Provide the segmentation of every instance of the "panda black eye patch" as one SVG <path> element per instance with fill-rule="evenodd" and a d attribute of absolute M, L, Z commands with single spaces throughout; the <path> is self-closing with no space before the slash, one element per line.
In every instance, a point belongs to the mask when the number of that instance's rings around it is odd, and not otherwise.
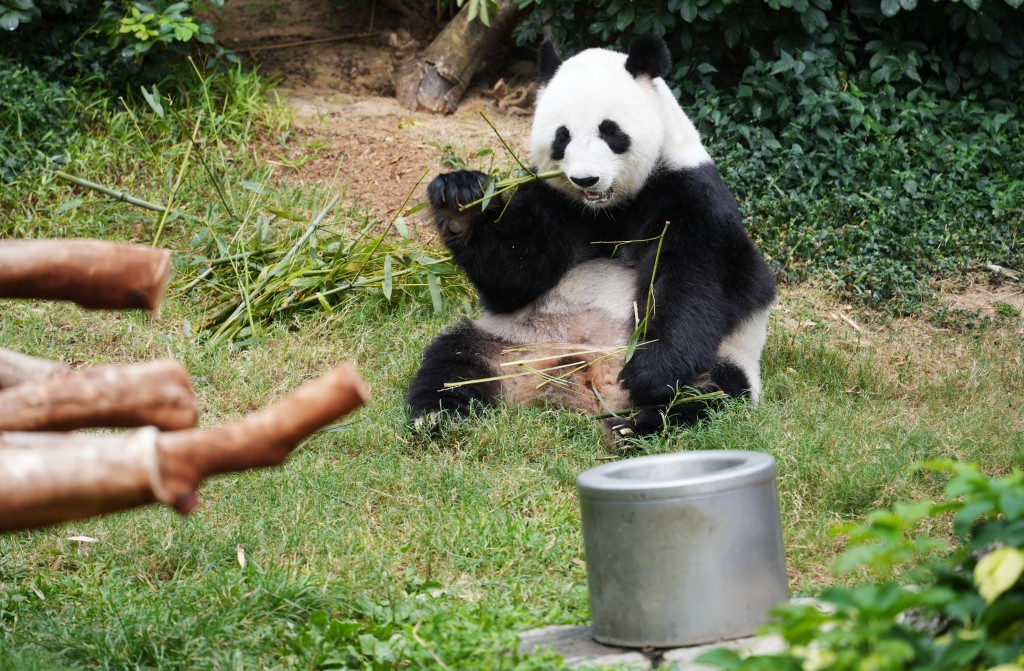
<path fill-rule="evenodd" d="M 629 149 L 631 142 L 630 138 L 619 126 L 616 122 L 606 119 L 599 124 L 598 131 L 600 136 L 614 153 L 619 154 L 623 154 Z"/>
<path fill-rule="evenodd" d="M 560 126 L 556 131 L 554 140 L 551 146 L 552 159 L 556 160 L 560 160 L 564 158 L 566 148 L 571 140 L 571 136 L 569 130 L 564 126 Z"/>

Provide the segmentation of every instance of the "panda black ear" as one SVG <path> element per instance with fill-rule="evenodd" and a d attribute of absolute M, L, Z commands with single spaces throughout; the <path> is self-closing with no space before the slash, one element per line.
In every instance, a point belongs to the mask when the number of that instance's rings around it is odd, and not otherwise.
<path fill-rule="evenodd" d="M 538 60 L 538 66 L 539 82 L 542 86 L 548 83 L 561 65 L 562 61 L 557 52 L 553 43 L 549 40 L 544 40 L 539 49 Z"/>
<path fill-rule="evenodd" d="M 668 73 L 671 63 L 671 55 L 665 42 L 661 37 L 651 34 L 642 34 L 636 36 L 631 42 L 625 68 L 634 78 L 643 75 L 653 78 L 663 77 Z"/>

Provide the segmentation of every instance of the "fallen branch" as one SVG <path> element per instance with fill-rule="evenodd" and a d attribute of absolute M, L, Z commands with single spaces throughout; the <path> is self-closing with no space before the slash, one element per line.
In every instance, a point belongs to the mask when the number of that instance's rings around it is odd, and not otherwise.
<path fill-rule="evenodd" d="M 345 364 L 318 379 L 308 383 L 266 409 L 229 425 L 206 430 L 196 429 L 162 433 L 150 426 L 122 436 L 14 432 L 0 433 L 0 510 L 0 531 L 10 531 L 88 517 L 160 501 L 187 515 L 198 503 L 196 490 L 203 479 L 212 475 L 281 464 L 297 444 L 312 433 L 364 404 L 369 397 L 356 370 Z"/>
<path fill-rule="evenodd" d="M 102 366 L 51 375 L 39 381 L 23 383 L 0 391 L 0 431 L 65 430 L 94 427 L 135 427 L 151 425 L 166 431 L 194 427 L 197 417 L 196 403 L 187 372 L 175 360 L 164 360 L 148 363 L 124 366 Z"/>
<path fill-rule="evenodd" d="M 10 350 L 0 348 L 0 390 L 27 382 L 34 382 L 44 380 L 51 376 L 67 372 L 67 367 L 60 363 L 33 357 Z"/>
<path fill-rule="evenodd" d="M 154 309 L 161 303 L 171 270 L 170 251 L 142 246 L 78 239 L 61 240 L 0 240 L 0 297 L 60 300 L 69 300 L 89 309 Z"/>

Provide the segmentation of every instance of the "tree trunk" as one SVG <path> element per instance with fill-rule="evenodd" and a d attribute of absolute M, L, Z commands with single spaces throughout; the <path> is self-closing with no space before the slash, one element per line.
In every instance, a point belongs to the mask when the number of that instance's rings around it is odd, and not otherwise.
<path fill-rule="evenodd" d="M 129 245 L 78 239 L 64 240 L 0 240 L 0 297 L 69 300 L 89 309 L 154 309 L 161 302 L 171 269 L 169 251 L 138 245 Z"/>
<path fill-rule="evenodd" d="M 486 26 L 478 17 L 470 21 L 468 1 L 420 56 L 400 65 L 396 85 L 396 94 L 400 103 L 413 110 L 449 114 L 454 112 L 471 79 L 481 65 L 507 37 L 519 15 L 519 8 L 510 0 L 498 0 L 497 9 L 490 14 L 490 27 Z"/>
<path fill-rule="evenodd" d="M 151 425 L 164 430 L 174 430 L 194 427 L 197 417 L 196 402 L 187 372 L 177 361 L 164 360 L 155 362 L 124 366 L 102 366 L 50 376 L 43 380 L 16 385 L 0 392 L 0 431 L 66 430 L 93 427 L 135 427 Z"/>
<path fill-rule="evenodd" d="M 17 530 L 88 517 L 160 501 L 187 515 L 198 503 L 196 489 L 204 478 L 215 474 L 280 464 L 297 444 L 313 432 L 366 403 L 368 394 L 357 371 L 346 364 L 307 384 L 266 409 L 227 426 L 206 430 L 190 430 L 162 433 L 150 426 L 122 436 L 46 433 L 0 432 L 0 531 Z"/>

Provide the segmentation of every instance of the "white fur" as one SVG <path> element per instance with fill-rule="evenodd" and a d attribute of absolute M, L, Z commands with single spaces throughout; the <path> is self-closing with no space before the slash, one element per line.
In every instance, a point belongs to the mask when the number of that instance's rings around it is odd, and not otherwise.
<path fill-rule="evenodd" d="M 760 360 L 767 336 L 767 325 L 772 308 L 768 307 L 760 312 L 753 314 L 723 340 L 718 349 L 717 354 L 735 364 L 745 373 L 750 385 L 750 402 L 754 404 L 758 403 L 762 388 L 760 372 Z"/>
<path fill-rule="evenodd" d="M 673 169 L 692 167 L 711 161 L 693 124 L 680 107 L 662 78 L 634 77 L 625 70 L 627 55 L 603 49 L 588 49 L 563 62 L 553 77 L 538 95 L 531 137 L 531 149 L 533 160 L 540 171 L 559 170 L 566 174 L 579 177 L 594 176 L 600 178 L 596 185 L 587 187 L 589 191 L 602 192 L 613 189 L 610 199 L 600 205 L 608 205 L 628 199 L 640 190 L 658 164 Z M 606 119 L 614 121 L 630 137 L 630 148 L 623 154 L 615 154 L 599 136 L 598 125 Z M 572 137 L 562 160 L 554 160 L 551 155 L 551 146 L 559 126 L 565 126 Z M 551 184 L 584 203 L 579 189 L 566 178 L 557 178 Z"/>
<path fill-rule="evenodd" d="M 633 319 L 633 304 L 637 288 L 636 271 L 615 261 L 606 259 L 596 259 L 579 264 L 567 272 L 558 284 L 532 303 L 514 312 L 486 315 L 475 322 L 480 329 L 509 343 L 532 344 L 551 342 L 571 342 L 612 347 L 624 345 L 630 332 Z M 578 315 L 582 316 L 578 321 L 572 318 Z"/>

